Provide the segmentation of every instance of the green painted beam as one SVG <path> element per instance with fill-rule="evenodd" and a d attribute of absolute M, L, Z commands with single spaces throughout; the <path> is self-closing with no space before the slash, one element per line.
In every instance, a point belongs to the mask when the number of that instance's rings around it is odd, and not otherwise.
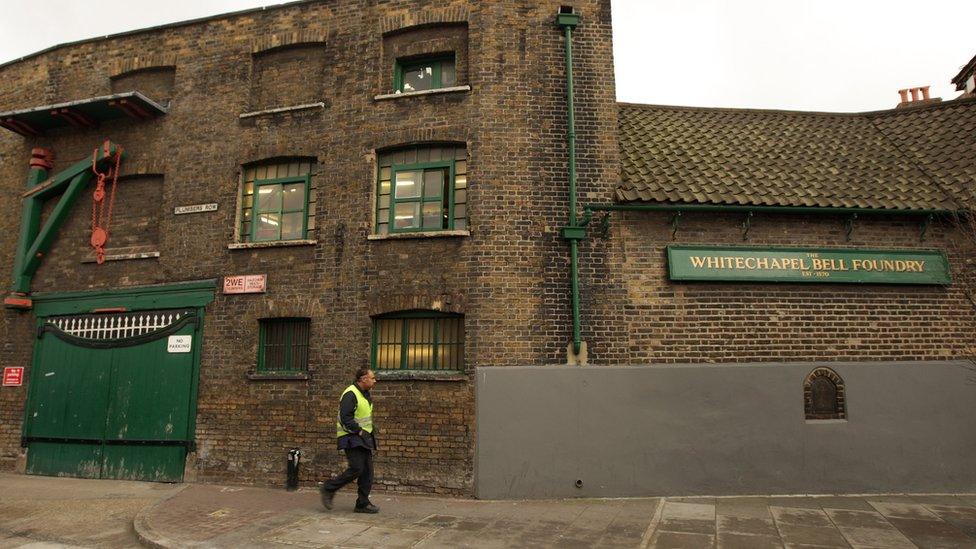
<path fill-rule="evenodd" d="M 43 257 L 49 250 L 68 213 L 82 190 L 94 176 L 92 159 L 85 158 L 47 180 L 47 170 L 32 168 L 22 210 L 21 227 L 12 278 L 12 293 L 4 302 L 7 307 L 26 309 L 31 308 L 31 302 L 27 295 L 30 291 L 31 280 Z M 95 164 L 101 172 L 109 170 L 119 146 L 107 141 L 92 154 L 96 156 Z M 62 195 L 44 226 L 39 225 L 44 202 L 58 194 Z"/>
<path fill-rule="evenodd" d="M 108 289 L 104 290 L 69 292 L 42 292 L 32 296 L 35 306 L 35 313 L 39 318 L 51 316 L 88 313 L 97 308 L 116 307 L 123 307 L 130 311 L 141 310 L 192 307 L 203 307 L 213 301 L 217 284 L 217 278 L 181 283 Z"/>
<path fill-rule="evenodd" d="M 22 275 L 27 249 L 36 238 L 40 227 L 40 221 L 43 205 L 41 201 L 29 198 L 24 200 L 22 209 L 21 224 L 17 248 L 14 260 L 12 288 L 19 288 L 24 286 Z M 42 168 L 31 168 L 28 178 L 27 190 L 32 189 L 47 178 L 48 172 Z M 25 281 L 29 290 L 29 280 Z"/>
<path fill-rule="evenodd" d="M 55 238 L 58 230 L 61 226 L 81 192 L 93 177 L 90 171 L 78 174 L 73 178 L 31 246 L 24 258 L 23 266 L 18 279 L 19 284 L 13 291 L 26 293 L 29 291 L 30 281 L 40 264 L 42 257 L 47 253 Z"/>
<path fill-rule="evenodd" d="M 78 174 L 86 172 L 92 175 L 92 158 L 87 158 L 78 162 L 57 174 L 47 183 L 43 184 L 43 188 L 29 197 L 45 200 L 57 195 L 63 191 Z M 97 163 L 99 170 L 103 172 L 110 168 L 109 161 L 118 149 L 117 145 L 110 143 L 109 148 L 109 156 L 98 159 Z M 97 150 L 103 151 L 101 147 Z"/>

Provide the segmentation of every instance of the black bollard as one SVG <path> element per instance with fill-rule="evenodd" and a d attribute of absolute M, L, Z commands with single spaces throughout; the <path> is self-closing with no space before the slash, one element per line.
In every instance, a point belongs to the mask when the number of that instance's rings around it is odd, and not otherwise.
<path fill-rule="evenodd" d="M 299 483 L 299 466 L 301 455 L 301 451 L 297 448 L 293 448 L 288 452 L 287 463 L 287 478 L 286 489 L 289 491 L 297 490 Z"/>

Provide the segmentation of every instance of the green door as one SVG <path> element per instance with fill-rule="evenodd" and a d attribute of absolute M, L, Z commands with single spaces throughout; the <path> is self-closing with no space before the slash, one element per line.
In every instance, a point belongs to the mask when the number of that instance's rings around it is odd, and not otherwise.
<path fill-rule="evenodd" d="M 200 342 L 198 310 L 169 310 L 105 315 L 81 315 L 45 319 L 38 333 L 24 433 L 28 449 L 27 471 L 29 474 L 181 482 L 187 449 L 192 442 L 193 419 L 191 413 Z"/>

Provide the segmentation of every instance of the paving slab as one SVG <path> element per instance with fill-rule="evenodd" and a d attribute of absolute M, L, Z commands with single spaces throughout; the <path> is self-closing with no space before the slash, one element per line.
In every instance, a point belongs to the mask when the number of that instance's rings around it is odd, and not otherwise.
<path fill-rule="evenodd" d="M 912 543 L 923 549 L 959 549 L 976 548 L 976 541 L 944 521 L 900 518 L 889 518 L 888 520 L 906 536 Z"/>
<path fill-rule="evenodd" d="M 968 536 L 976 539 L 976 508 L 957 505 L 950 506 L 944 505 L 926 505 L 927 509 Z"/>
<path fill-rule="evenodd" d="M 715 506 L 711 504 L 678 502 L 673 502 L 669 500 L 664 505 L 663 511 L 658 529 L 662 531 L 714 535 L 716 524 Z"/>
<path fill-rule="evenodd" d="M 658 531 L 652 539 L 651 546 L 657 549 L 674 549 L 705 548 L 714 547 L 715 537 L 711 535 L 690 533 Z"/>
<path fill-rule="evenodd" d="M 718 515 L 716 521 L 716 528 L 719 534 L 726 533 L 739 534 L 755 536 L 778 536 L 778 531 L 772 518 L 760 518 L 725 515 Z"/>
<path fill-rule="evenodd" d="M 736 497 L 734 498 L 720 498 L 716 499 L 716 515 L 723 515 L 767 519 L 771 518 L 769 510 L 769 503 L 766 498 L 758 497 Z"/>
<path fill-rule="evenodd" d="M 830 527 L 808 526 L 798 524 L 784 523 L 777 524 L 784 545 L 794 544 L 795 545 L 809 545 L 821 547 L 840 548 L 849 548 L 850 546 L 844 537 L 836 528 Z"/>
<path fill-rule="evenodd" d="M 844 509 L 870 511 L 875 511 L 875 508 L 862 498 L 858 497 L 825 496 L 823 497 L 815 497 L 813 501 L 818 504 L 824 509 Z"/>
<path fill-rule="evenodd" d="M 762 536 L 750 535 L 727 532 L 720 532 L 717 537 L 717 549 L 782 549 L 784 546 L 778 535 L 774 536 Z"/>
<path fill-rule="evenodd" d="M 868 501 L 872 506 L 885 517 L 894 518 L 936 521 L 940 519 L 923 505 L 915 502 L 908 503 L 884 501 Z"/>
<path fill-rule="evenodd" d="M 825 509 L 834 524 L 851 546 L 857 548 L 872 548 L 915 549 L 914 544 L 880 514 L 876 512 L 853 510 L 843 510 Z"/>
<path fill-rule="evenodd" d="M 769 497 L 769 506 L 773 506 L 790 508 L 813 509 L 820 509 L 821 505 L 817 500 L 817 498 L 806 496 L 795 496 L 787 497 L 779 496 Z"/>
<path fill-rule="evenodd" d="M 777 525 L 786 524 L 798 525 L 816 527 L 834 527 L 826 513 L 821 508 L 812 509 L 771 506 L 770 511 Z"/>

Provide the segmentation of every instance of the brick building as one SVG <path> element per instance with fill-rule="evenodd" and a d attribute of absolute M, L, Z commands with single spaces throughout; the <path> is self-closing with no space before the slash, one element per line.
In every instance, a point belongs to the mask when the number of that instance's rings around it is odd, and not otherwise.
<path fill-rule="evenodd" d="M 304 450 L 303 482 L 316 481 L 342 465 L 333 443 L 336 399 L 355 368 L 372 364 L 378 374 L 378 483 L 387 489 L 496 497 L 810 490 L 864 491 L 976 485 L 961 456 L 976 446 L 958 412 L 968 396 L 957 381 L 974 342 L 967 274 L 971 243 L 958 220 L 976 173 L 972 152 L 976 101 L 962 100 L 857 115 L 619 105 L 615 102 L 609 0 L 453 2 L 342 0 L 297 2 L 58 46 L 0 67 L 0 169 L 11 214 L 0 242 L 13 280 L 4 315 L 3 367 L 26 367 L 24 384 L 0 389 L 0 466 L 37 474 L 281 484 L 288 449 Z M 937 436 L 945 471 L 921 475 L 926 454 L 903 450 L 890 469 L 869 467 L 871 448 L 898 449 L 907 439 Z M 108 177 L 99 203 L 89 182 L 112 168 L 118 147 L 99 148 L 105 138 L 124 149 L 116 178 Z M 682 253 L 731 262 L 681 274 L 675 267 Z M 786 265 L 780 272 L 738 273 L 735 254 L 749 250 L 754 265 Z M 576 217 L 570 212 L 569 153 L 574 152 Z M 99 263 L 91 236 L 107 228 L 109 236 Z M 849 278 L 852 261 L 877 261 Z M 574 123 L 569 124 L 567 88 L 572 81 Z M 605 466 L 609 447 L 617 467 Z"/>

